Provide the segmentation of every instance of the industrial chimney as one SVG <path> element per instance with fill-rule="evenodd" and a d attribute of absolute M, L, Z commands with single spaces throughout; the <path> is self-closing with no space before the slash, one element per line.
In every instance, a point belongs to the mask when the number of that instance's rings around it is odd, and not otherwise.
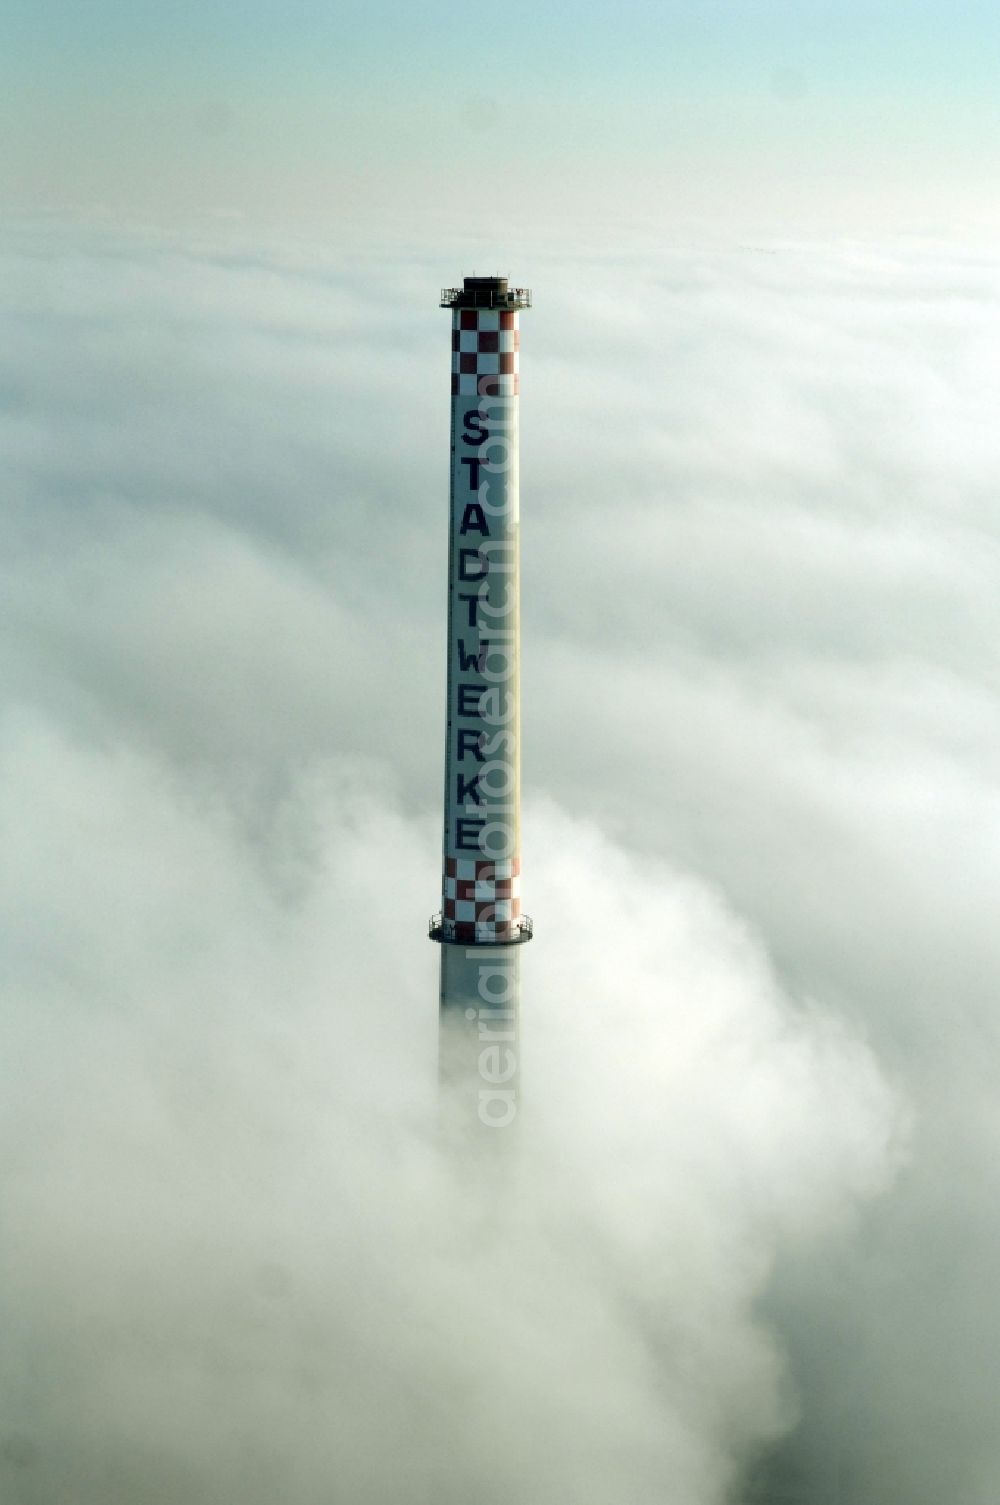
<path fill-rule="evenodd" d="M 531 920 L 521 912 L 520 813 L 520 624 L 518 419 L 519 397 L 519 311 L 532 303 L 529 290 L 510 287 L 503 277 L 466 277 L 462 289 L 444 289 L 440 304 L 452 310 L 450 511 L 448 569 L 447 686 L 442 909 L 430 922 L 430 936 L 441 945 L 440 1002 L 440 1061 L 443 1095 L 461 1118 L 491 1129 L 506 1128 L 517 1118 L 519 1082 L 519 946 L 532 938 Z"/>

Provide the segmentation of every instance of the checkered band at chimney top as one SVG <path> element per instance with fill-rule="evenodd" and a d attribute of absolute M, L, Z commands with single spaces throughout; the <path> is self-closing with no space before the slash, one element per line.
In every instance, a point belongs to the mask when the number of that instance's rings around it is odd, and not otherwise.
<path fill-rule="evenodd" d="M 442 909 L 431 921 L 430 934 L 447 951 L 465 947 L 505 949 L 531 939 L 531 920 L 520 911 L 520 637 L 518 408 L 519 404 L 519 310 L 532 304 L 529 290 L 509 287 L 506 277 L 466 277 L 462 289 L 444 289 L 440 304 L 452 310 L 450 503 L 447 636 L 448 646 Z"/>

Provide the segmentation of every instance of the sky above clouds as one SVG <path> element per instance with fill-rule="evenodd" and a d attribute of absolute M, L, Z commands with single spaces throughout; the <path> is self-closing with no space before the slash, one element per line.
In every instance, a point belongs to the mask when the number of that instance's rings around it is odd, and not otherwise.
<path fill-rule="evenodd" d="M 236 214 L 254 226 L 306 224 L 343 237 L 371 227 L 398 235 L 475 229 L 493 245 L 532 223 L 550 233 L 622 240 L 624 231 L 708 224 L 720 233 L 815 222 L 827 229 L 994 227 L 998 110 L 994 85 L 1000 37 L 995 9 L 977 2 L 946 10 L 930 1 L 832 4 L 807 0 L 748 0 L 692 6 L 653 4 L 510 5 L 484 23 L 451 0 L 418 7 L 232 0 L 204 5 L 10 0 L 2 23 L 0 116 L 8 144 L 0 177 L 1 202 L 34 210 L 141 214 L 146 220 L 199 222 Z"/>
<path fill-rule="evenodd" d="M 997 19 L 983 6 L 601 6 L 507 10 L 484 50 L 462 9 L 240 4 L 7 7 L 3 20 L 0 438 L 8 476 L 0 519 L 0 953 L 5 995 L 0 1493 L 14 1505 L 435 1501 L 584 1505 L 995 1504 L 1000 1477 L 995 1425 L 998 987 L 997 441 L 999 260 L 991 234 Z M 442 722 L 448 345 L 438 288 L 495 267 L 535 290 L 522 324 L 525 891 L 537 938 L 523 956 L 527 1155 L 471 1190 L 433 1137 L 437 956 L 424 931 L 437 889 Z"/>

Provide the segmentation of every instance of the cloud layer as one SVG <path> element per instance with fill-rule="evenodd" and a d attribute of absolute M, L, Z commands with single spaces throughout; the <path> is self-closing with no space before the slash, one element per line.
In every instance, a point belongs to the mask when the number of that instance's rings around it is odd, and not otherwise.
<path fill-rule="evenodd" d="M 526 892 L 539 932 L 523 963 L 528 1105 L 514 1183 L 473 1194 L 433 1137 L 434 961 L 423 924 L 434 903 L 441 713 L 446 338 L 432 298 L 454 263 L 329 262 L 318 252 L 27 232 L 6 247 L 3 435 L 14 478 L 4 526 L 3 955 L 11 993 L 4 1128 L 10 1227 L 2 1388 L 11 1499 L 105 1501 L 383 1499 L 722 1502 L 755 1473 L 764 1491 L 801 1485 L 812 1501 L 993 1501 L 998 1470 L 991 1418 L 993 1041 L 996 709 L 990 694 L 996 551 L 990 509 L 994 265 L 929 246 L 762 249 L 528 268 L 538 304 L 524 330 Z"/>

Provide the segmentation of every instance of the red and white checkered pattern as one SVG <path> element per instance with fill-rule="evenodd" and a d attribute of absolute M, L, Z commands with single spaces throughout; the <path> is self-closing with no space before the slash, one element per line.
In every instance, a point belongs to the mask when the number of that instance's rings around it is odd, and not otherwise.
<path fill-rule="evenodd" d="M 495 862 L 477 859 L 445 858 L 442 914 L 445 937 L 459 941 L 476 942 L 499 942 L 513 938 L 519 932 L 520 904 L 520 862 L 518 858 Z"/>
<path fill-rule="evenodd" d="M 452 355 L 452 396 L 516 396 L 519 392 L 519 341 L 518 314 L 513 311 L 478 309 L 455 309 L 453 316 Z"/>
<path fill-rule="evenodd" d="M 508 562 L 517 552 L 518 471 L 516 462 L 519 379 L 519 334 L 517 310 L 454 307 L 452 311 L 452 397 L 451 536 L 449 574 L 449 693 L 444 866 L 440 939 L 459 944 L 511 944 L 523 939 L 519 859 L 491 860 L 479 849 L 479 831 L 498 810 L 488 782 L 480 793 L 469 792 L 482 757 L 482 734 L 497 724 L 486 720 L 478 698 L 485 680 L 506 707 L 518 701 L 517 651 L 504 657 L 498 648 L 492 674 L 487 674 L 486 644 L 491 637 L 517 642 L 517 586 L 511 604 Z M 504 794 L 503 820 L 516 847 L 518 797 L 516 748 L 501 760 L 513 784 Z M 507 443 L 500 456 L 482 448 L 495 423 Z M 477 422 L 469 416 L 479 399 L 499 399 L 499 404 L 482 403 Z M 487 539 L 493 552 L 476 553 Z M 480 476 L 481 465 L 490 472 L 488 482 Z"/>

